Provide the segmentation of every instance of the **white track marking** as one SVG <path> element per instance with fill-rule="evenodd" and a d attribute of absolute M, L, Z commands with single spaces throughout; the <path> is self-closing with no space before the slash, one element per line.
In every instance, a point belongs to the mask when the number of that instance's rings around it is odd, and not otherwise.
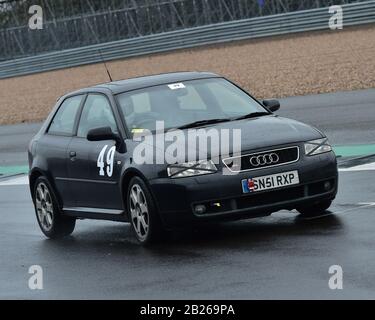
<path fill-rule="evenodd" d="M 342 211 L 334 212 L 332 213 L 342 216 L 350 214 L 354 212 L 355 210 L 360 209 L 371 207 L 375 206 L 375 202 L 367 202 L 363 203 L 358 203 L 359 206 L 357 207 L 350 208 Z"/>
<path fill-rule="evenodd" d="M 317 216 L 309 217 L 300 217 L 298 216 L 299 219 L 306 221 L 319 219 L 324 218 L 328 216 L 331 216 L 337 213 L 335 212 L 328 212 L 327 210 L 327 212 Z"/>
<path fill-rule="evenodd" d="M 29 183 L 27 174 L 23 176 L 17 176 L 17 177 L 2 181 L 0 179 L 0 186 L 4 186 L 21 185 L 26 185 Z"/>
<path fill-rule="evenodd" d="M 312 217 L 300 218 L 302 220 L 312 220 L 324 218 L 328 216 L 336 215 L 341 216 L 345 216 L 354 213 L 356 210 L 371 207 L 375 207 L 375 202 L 365 202 L 363 203 L 359 203 L 357 204 L 358 206 L 347 209 L 340 211 L 336 211 L 332 212 L 328 211 L 325 213 L 321 215 Z"/>
<path fill-rule="evenodd" d="M 359 205 L 364 206 L 375 206 L 375 202 L 362 202 L 364 203 L 360 202 L 362 203 L 358 203 Z"/>
<path fill-rule="evenodd" d="M 362 171 L 371 171 L 375 170 L 375 162 L 371 162 L 373 163 L 369 163 L 352 167 L 348 168 L 342 168 L 338 170 L 341 172 L 345 172 Z"/>

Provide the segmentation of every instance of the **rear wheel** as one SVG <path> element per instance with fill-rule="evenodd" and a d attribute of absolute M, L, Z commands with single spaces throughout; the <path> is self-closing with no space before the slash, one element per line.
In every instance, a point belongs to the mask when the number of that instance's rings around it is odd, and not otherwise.
<path fill-rule="evenodd" d="M 297 208 L 298 211 L 304 216 L 314 217 L 315 216 L 319 216 L 325 213 L 327 209 L 331 206 L 332 202 L 332 200 L 326 200 L 311 205 L 309 206 L 305 206 Z"/>
<path fill-rule="evenodd" d="M 48 180 L 42 176 L 37 179 L 35 183 L 33 196 L 37 220 L 41 230 L 48 238 L 57 238 L 69 235 L 74 231 L 76 219 L 71 217 L 63 216 L 59 207 L 56 196 Z"/>
<path fill-rule="evenodd" d="M 132 228 L 139 242 L 143 244 L 149 244 L 161 239 L 163 234 L 163 228 L 153 199 L 149 191 L 147 186 L 142 179 L 138 177 L 133 177 L 130 182 L 128 190 L 127 205 L 129 215 L 131 222 Z"/>

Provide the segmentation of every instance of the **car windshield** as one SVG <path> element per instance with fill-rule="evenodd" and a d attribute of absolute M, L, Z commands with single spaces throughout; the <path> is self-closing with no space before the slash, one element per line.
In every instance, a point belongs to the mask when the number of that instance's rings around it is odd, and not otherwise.
<path fill-rule="evenodd" d="M 156 121 L 164 121 L 164 128 L 167 129 L 183 127 L 189 127 L 189 124 L 195 123 L 196 126 L 238 118 L 254 113 L 263 113 L 268 111 L 247 94 L 228 81 L 222 78 L 204 79 L 192 80 L 155 86 L 123 93 L 117 95 L 117 99 L 129 130 L 133 133 L 139 133 L 146 129 L 152 131 L 156 130 Z"/>

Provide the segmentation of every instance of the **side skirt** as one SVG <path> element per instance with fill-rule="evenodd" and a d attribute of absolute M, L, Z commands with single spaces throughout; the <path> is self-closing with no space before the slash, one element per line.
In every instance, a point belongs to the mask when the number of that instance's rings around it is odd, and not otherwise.
<path fill-rule="evenodd" d="M 116 221 L 123 222 L 129 222 L 128 216 L 125 211 L 112 209 L 91 208 L 81 207 L 64 207 L 63 212 L 65 215 L 74 217 L 79 218 L 87 219 L 102 220 Z"/>

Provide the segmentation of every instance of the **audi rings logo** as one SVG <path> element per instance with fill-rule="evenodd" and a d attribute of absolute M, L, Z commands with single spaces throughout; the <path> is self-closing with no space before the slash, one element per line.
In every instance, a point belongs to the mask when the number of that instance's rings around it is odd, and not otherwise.
<path fill-rule="evenodd" d="M 250 159 L 250 164 L 254 167 L 262 166 L 267 165 L 275 164 L 279 162 L 279 156 L 275 153 L 271 153 L 269 154 L 260 155 L 256 156 L 252 156 Z"/>

